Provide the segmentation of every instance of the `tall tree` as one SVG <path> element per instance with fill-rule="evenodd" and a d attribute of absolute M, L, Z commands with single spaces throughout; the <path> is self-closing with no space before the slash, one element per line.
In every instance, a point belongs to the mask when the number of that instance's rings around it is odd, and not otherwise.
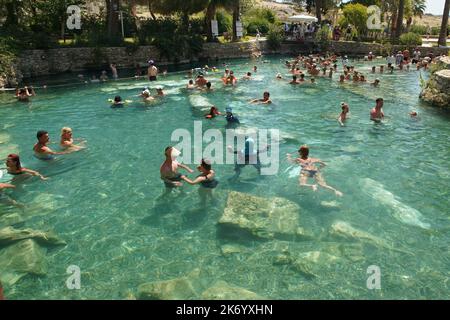
<path fill-rule="evenodd" d="M 232 9 L 233 7 L 233 34 L 232 39 L 233 41 L 237 41 L 238 40 L 236 24 L 237 21 L 240 21 L 240 0 L 233 0 Z"/>
<path fill-rule="evenodd" d="M 439 38 L 438 45 L 442 46 L 446 46 L 446 44 L 448 29 L 449 12 L 450 8 L 450 0 L 446 0 L 445 2 L 443 15 L 440 32 Z"/>
<path fill-rule="evenodd" d="M 403 30 L 403 21 L 405 5 L 405 0 L 399 0 L 398 12 L 397 19 L 396 28 L 394 36 L 394 42 L 398 42 Z"/>
<path fill-rule="evenodd" d="M 120 4 L 120 0 L 105 0 L 106 1 L 107 27 L 107 32 L 108 38 L 112 41 L 116 41 L 120 38 L 119 27 L 119 16 Z"/>
<path fill-rule="evenodd" d="M 209 0 L 209 2 L 208 6 L 206 10 L 205 20 L 205 24 L 207 32 L 207 37 L 208 41 L 212 41 L 213 39 L 212 28 L 211 21 L 214 20 L 216 13 L 217 8 L 233 9 L 233 5 L 234 1 L 232 0 Z"/>

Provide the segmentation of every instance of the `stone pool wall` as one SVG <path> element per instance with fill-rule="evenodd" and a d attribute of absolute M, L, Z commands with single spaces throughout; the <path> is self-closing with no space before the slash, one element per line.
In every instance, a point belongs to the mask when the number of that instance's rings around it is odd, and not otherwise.
<path fill-rule="evenodd" d="M 94 69 L 107 68 L 109 62 L 115 62 L 119 68 L 133 68 L 139 63 L 143 64 L 150 59 L 156 60 L 159 66 L 167 65 L 173 63 L 160 58 L 158 49 L 153 46 L 141 46 L 133 50 L 125 47 L 87 48 L 63 48 L 44 50 L 26 50 L 22 52 L 17 62 L 16 74 L 19 81 L 24 78 L 43 76 L 68 72 L 76 72 L 88 69 Z M 234 58 L 246 58 L 251 57 L 253 53 L 260 51 L 264 54 L 271 54 L 276 53 L 287 54 L 308 53 L 313 51 L 315 47 L 313 42 L 301 43 L 291 42 L 282 44 L 281 49 L 274 51 L 269 49 L 266 41 L 263 40 L 259 42 L 251 41 L 247 42 L 222 44 L 216 43 L 206 43 L 200 56 L 194 60 L 184 59 L 178 63 L 187 63 L 197 61 Z M 401 46 L 388 47 L 378 44 L 374 44 L 342 41 L 338 42 L 333 41 L 330 46 L 330 50 L 338 53 L 352 55 L 364 55 L 371 51 L 375 54 L 381 55 L 391 51 L 396 51 L 405 48 Z M 446 53 L 447 49 L 422 47 L 421 52 L 425 54 L 432 50 L 435 55 Z M 0 79 L 0 88 L 8 82 Z"/>
<path fill-rule="evenodd" d="M 442 57 L 439 61 L 436 68 L 426 86 L 422 91 L 420 97 L 425 101 L 441 107 L 450 107 L 450 57 Z"/>

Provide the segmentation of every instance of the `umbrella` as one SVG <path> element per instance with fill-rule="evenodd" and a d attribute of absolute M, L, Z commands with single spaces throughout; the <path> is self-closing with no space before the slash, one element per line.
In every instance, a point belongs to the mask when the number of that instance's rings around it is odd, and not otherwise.
<path fill-rule="evenodd" d="M 290 22 L 297 22 L 301 23 L 308 22 L 316 22 L 319 20 L 315 17 L 306 15 L 295 15 L 288 18 L 286 19 Z"/>

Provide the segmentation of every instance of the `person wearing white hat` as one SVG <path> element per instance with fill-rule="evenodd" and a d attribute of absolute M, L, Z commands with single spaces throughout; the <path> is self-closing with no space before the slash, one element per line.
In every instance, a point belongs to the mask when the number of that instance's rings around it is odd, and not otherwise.
<path fill-rule="evenodd" d="M 157 80 L 158 68 L 154 65 L 154 61 L 153 60 L 149 60 L 148 63 L 149 64 L 148 71 L 148 75 L 149 81 L 155 81 Z"/>
<path fill-rule="evenodd" d="M 182 185 L 181 180 L 183 180 L 183 175 L 178 172 L 178 167 L 187 170 L 190 174 L 194 171 L 185 165 L 180 163 L 175 159 L 182 153 L 172 146 L 168 146 L 165 150 L 165 155 L 166 159 L 162 164 L 160 168 L 160 176 L 164 183 L 167 188 L 179 187 Z"/>

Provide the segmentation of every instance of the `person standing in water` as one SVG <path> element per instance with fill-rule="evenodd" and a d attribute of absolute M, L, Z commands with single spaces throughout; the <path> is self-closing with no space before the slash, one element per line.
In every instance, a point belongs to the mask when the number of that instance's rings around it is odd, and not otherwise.
<path fill-rule="evenodd" d="M 309 158 L 309 147 L 303 144 L 298 151 L 300 155 L 300 157 L 293 159 L 291 154 L 287 154 L 287 159 L 292 163 L 299 164 L 301 167 L 299 178 L 299 182 L 300 186 L 305 187 L 309 187 L 316 191 L 317 191 L 317 185 L 329 190 L 333 191 L 337 196 L 343 196 L 342 192 L 330 186 L 326 183 L 319 170 L 314 164 L 320 164 L 323 168 L 326 164 L 322 160 L 315 158 Z M 314 178 L 317 184 L 315 184 L 307 184 L 307 178 Z"/>
<path fill-rule="evenodd" d="M 347 103 L 343 102 L 341 104 L 342 111 L 338 118 L 338 122 L 339 122 L 341 126 L 344 126 L 344 122 L 345 122 L 347 118 L 347 114 L 349 113 L 349 107 Z"/>
<path fill-rule="evenodd" d="M 191 173 L 193 172 L 193 170 L 177 161 L 176 158 L 180 155 L 180 151 L 171 146 L 167 146 L 165 150 L 165 155 L 166 159 L 162 164 L 160 168 L 160 176 L 164 183 L 167 188 L 171 188 L 178 187 L 182 186 L 181 180 L 183 179 L 183 175 L 178 172 L 179 167 L 184 169 Z"/>
<path fill-rule="evenodd" d="M 202 159 L 200 164 L 197 168 L 201 174 L 197 176 L 194 180 L 192 180 L 183 175 L 181 178 L 186 182 L 192 185 L 200 184 L 199 192 L 203 201 L 205 201 L 207 195 L 211 196 L 211 192 L 217 186 L 219 182 L 215 178 L 215 172 L 212 168 L 210 161 L 206 160 L 207 159 Z"/>
<path fill-rule="evenodd" d="M 49 136 L 47 131 L 41 130 L 39 131 L 38 131 L 36 136 L 38 140 L 38 142 L 34 145 L 33 149 L 35 157 L 42 160 L 50 160 L 54 159 L 54 155 L 61 155 L 69 153 L 67 151 L 57 152 L 54 151 L 47 146 L 49 142 Z"/>
<path fill-rule="evenodd" d="M 63 127 L 61 131 L 61 134 L 60 147 L 64 149 L 68 152 L 78 151 L 85 148 L 85 146 L 80 144 L 81 145 L 78 145 L 74 144 L 73 133 L 71 128 L 67 127 Z M 85 140 L 78 139 L 81 140 L 84 144 Z"/>
<path fill-rule="evenodd" d="M 378 98 L 376 101 L 376 106 L 371 110 L 370 114 L 370 118 L 372 121 L 379 122 L 384 119 L 384 113 L 382 109 L 384 102 L 385 101 L 381 98 Z"/>

